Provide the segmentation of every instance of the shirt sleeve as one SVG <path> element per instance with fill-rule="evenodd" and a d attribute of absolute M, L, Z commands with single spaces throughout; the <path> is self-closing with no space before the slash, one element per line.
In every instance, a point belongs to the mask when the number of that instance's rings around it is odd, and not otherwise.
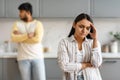
<path fill-rule="evenodd" d="M 37 26 L 35 30 L 35 36 L 31 38 L 29 38 L 22 42 L 27 43 L 33 44 L 31 43 L 37 43 L 42 41 L 43 35 L 44 32 L 42 23 L 38 22 L 37 21 Z"/>
<path fill-rule="evenodd" d="M 65 44 L 64 40 L 61 40 L 58 47 L 58 62 L 60 66 L 61 69 L 65 72 L 69 72 L 80 71 L 82 67 L 81 63 L 77 63 L 71 62 L 70 63 L 67 49 L 67 45 L 66 47 Z"/>
<path fill-rule="evenodd" d="M 93 48 L 92 49 L 92 53 L 91 60 L 91 64 L 95 67 L 99 67 L 102 63 L 102 58 L 101 51 L 101 47 L 99 42 L 97 42 L 98 46 L 99 47 Z"/>
<path fill-rule="evenodd" d="M 13 26 L 11 36 L 11 40 L 14 42 L 22 42 L 28 38 L 27 35 L 28 34 L 20 34 L 18 35 L 14 34 L 14 31 L 19 31 L 17 27 L 17 23 L 16 22 Z"/>

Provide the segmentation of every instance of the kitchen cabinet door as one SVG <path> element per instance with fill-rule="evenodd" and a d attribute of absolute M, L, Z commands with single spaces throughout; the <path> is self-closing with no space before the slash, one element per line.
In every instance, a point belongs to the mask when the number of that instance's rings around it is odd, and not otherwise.
<path fill-rule="evenodd" d="M 94 17 L 120 17 L 120 7 L 119 9 L 120 5 L 120 0 L 91 0 L 91 15 Z"/>
<path fill-rule="evenodd" d="M 6 0 L 6 17 L 12 18 L 10 17 L 14 18 L 17 17 L 19 17 L 19 10 L 18 9 L 19 5 L 25 2 L 28 2 L 32 4 L 33 8 L 33 17 L 39 17 L 39 0 Z"/>
<path fill-rule="evenodd" d="M 4 12 L 5 8 L 4 10 L 5 6 L 5 2 L 4 4 L 5 0 L 0 0 L 0 17 L 4 17 L 4 13 L 5 14 Z"/>
<path fill-rule="evenodd" d="M 6 58 L 8 59 L 3 59 L 3 80 L 22 80 L 20 74 L 18 67 L 18 62 L 17 64 L 16 58 Z"/>
<path fill-rule="evenodd" d="M 46 79 L 49 80 L 62 80 L 62 74 L 61 70 L 58 65 L 57 60 L 56 58 L 47 58 L 45 59 L 45 63 L 46 75 Z"/>
<path fill-rule="evenodd" d="M 75 17 L 79 14 L 85 12 L 83 13 L 88 13 L 89 15 L 90 11 L 90 0 L 41 0 L 42 5 L 41 3 L 40 14 L 40 16 L 43 17 Z"/>
<path fill-rule="evenodd" d="M 0 80 L 3 80 L 3 68 L 2 70 L 3 66 L 2 57 L 1 59 L 0 57 Z"/>
<path fill-rule="evenodd" d="M 63 80 L 61 79 L 46 79 L 49 80 Z"/>
<path fill-rule="evenodd" d="M 100 70 L 103 80 L 120 80 L 120 59 L 104 59 L 102 66 L 101 65 Z"/>

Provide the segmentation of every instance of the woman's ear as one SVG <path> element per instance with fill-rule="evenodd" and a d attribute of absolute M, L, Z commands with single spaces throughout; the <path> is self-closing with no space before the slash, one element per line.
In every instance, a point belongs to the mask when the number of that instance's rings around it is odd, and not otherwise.
<path fill-rule="evenodd" d="M 75 21 L 73 24 L 73 28 L 75 28 Z"/>

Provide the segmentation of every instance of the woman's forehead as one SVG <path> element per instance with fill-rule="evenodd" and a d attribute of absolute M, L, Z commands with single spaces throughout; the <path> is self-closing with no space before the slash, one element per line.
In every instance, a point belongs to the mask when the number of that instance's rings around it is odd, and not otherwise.
<path fill-rule="evenodd" d="M 91 25 L 91 22 L 85 19 L 82 20 L 76 23 L 79 25 L 82 25 L 87 26 L 87 27 Z"/>

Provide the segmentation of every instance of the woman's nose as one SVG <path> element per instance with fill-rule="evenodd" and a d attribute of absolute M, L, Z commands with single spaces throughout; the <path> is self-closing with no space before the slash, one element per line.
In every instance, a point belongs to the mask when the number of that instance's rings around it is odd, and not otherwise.
<path fill-rule="evenodd" d="M 84 34 L 86 32 L 86 28 L 83 28 L 82 32 L 83 31 Z"/>

